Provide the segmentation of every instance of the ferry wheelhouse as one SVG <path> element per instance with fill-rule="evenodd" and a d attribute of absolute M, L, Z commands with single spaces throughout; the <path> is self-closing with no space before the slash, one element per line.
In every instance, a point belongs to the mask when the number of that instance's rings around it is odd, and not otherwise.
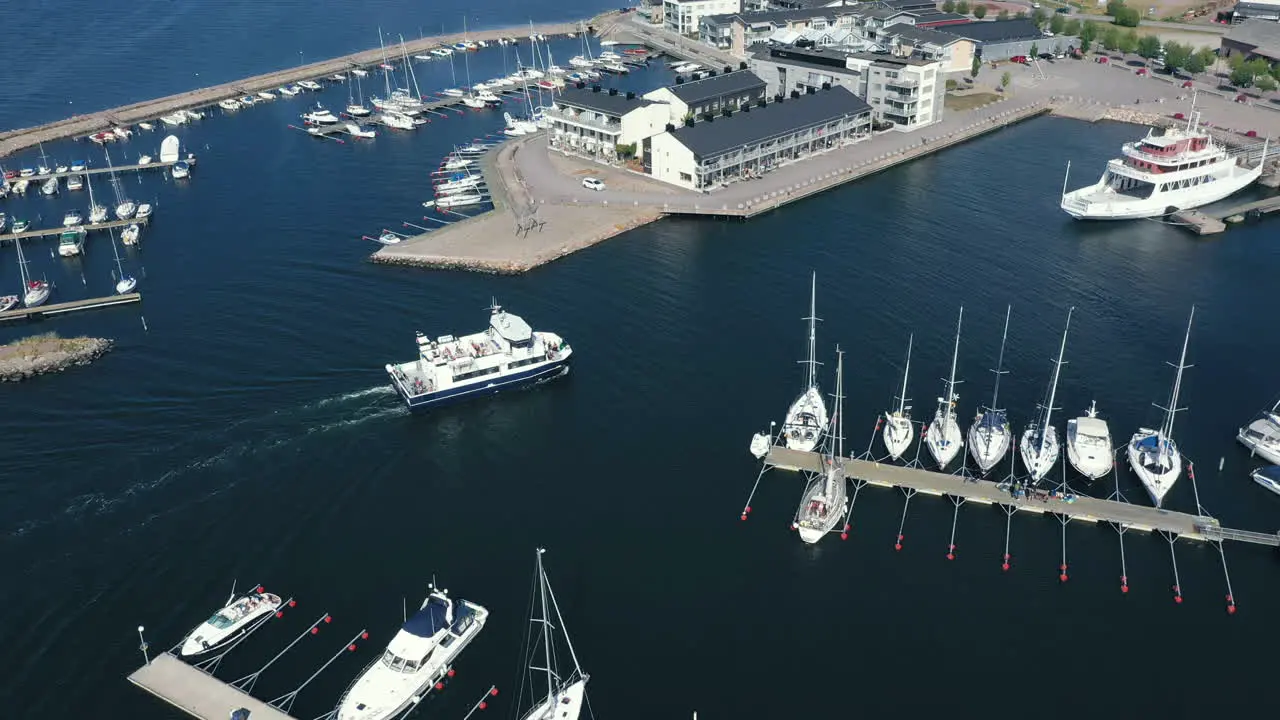
<path fill-rule="evenodd" d="M 1095 184 L 1065 193 L 1065 179 L 1061 208 L 1075 219 L 1113 220 L 1158 217 L 1174 210 L 1195 208 L 1226 198 L 1257 180 L 1262 171 L 1262 162 L 1249 168 L 1242 157 L 1235 155 L 1198 127 L 1198 113 L 1193 113 L 1185 128 L 1172 128 L 1157 136 L 1151 130 L 1143 140 L 1123 144 L 1121 157 L 1110 160 L 1100 180 Z"/>

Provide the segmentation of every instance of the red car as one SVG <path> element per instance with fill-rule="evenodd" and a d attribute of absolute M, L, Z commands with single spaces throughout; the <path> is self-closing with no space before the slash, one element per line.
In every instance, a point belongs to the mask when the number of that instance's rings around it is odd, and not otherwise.
<path fill-rule="evenodd" d="M 1186 116 L 1182 112 L 1178 112 L 1173 115 L 1174 120 L 1185 120 Z"/>
<path fill-rule="evenodd" d="M 1189 80 L 1182 82 L 1181 88 L 1192 88 L 1193 86 L 1193 82 Z"/>
<path fill-rule="evenodd" d="M 1016 63 L 1025 65 L 1030 63 L 1027 56 L 1018 55 L 1020 56 L 1014 56 L 1010 58 L 1010 61 Z"/>
<path fill-rule="evenodd" d="M 8 180 L 16 178 L 19 172 L 10 170 L 4 172 L 4 179 Z"/>
<path fill-rule="evenodd" d="M 1145 76 L 1149 75 L 1149 70 L 1146 68 L 1140 68 L 1136 71 L 1136 75 L 1141 76 Z"/>
<path fill-rule="evenodd" d="M 1096 56 L 1096 62 L 1103 64 L 1108 64 L 1109 58 L 1105 56 Z"/>

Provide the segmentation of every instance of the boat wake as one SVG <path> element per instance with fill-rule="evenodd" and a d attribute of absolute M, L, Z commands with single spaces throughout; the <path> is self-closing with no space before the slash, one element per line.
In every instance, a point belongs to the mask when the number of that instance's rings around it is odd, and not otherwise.
<path fill-rule="evenodd" d="M 168 501 L 125 531 L 133 531 L 157 519 L 208 501 L 249 480 L 262 477 L 263 473 L 252 468 L 261 466 L 264 458 L 291 449 L 300 450 L 303 443 L 315 444 L 315 439 L 388 418 L 409 416 L 409 410 L 398 403 L 389 405 L 387 398 L 394 395 L 394 390 L 385 384 L 316 400 L 292 409 L 278 410 L 225 425 L 220 431 L 195 439 L 155 449 L 150 455 L 195 458 L 147 479 L 141 479 L 115 490 L 97 490 L 72 497 L 60 508 L 41 518 L 5 520 L 5 536 L 24 537 L 44 528 L 68 521 L 77 522 L 114 513 L 137 504 L 146 496 L 183 485 L 189 486 L 181 500 Z M 218 482 L 201 487 L 196 479 L 215 472 L 219 473 Z M 223 445 L 208 453 L 210 443 Z M 238 466 L 244 466 L 244 471 L 230 472 Z M 331 445 L 333 441 L 326 437 L 325 442 Z"/>

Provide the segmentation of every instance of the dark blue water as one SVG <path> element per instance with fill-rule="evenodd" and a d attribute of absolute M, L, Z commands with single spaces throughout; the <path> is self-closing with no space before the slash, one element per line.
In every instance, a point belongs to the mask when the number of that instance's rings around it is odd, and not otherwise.
<path fill-rule="evenodd" d="M 1112 529 L 1072 524 L 1065 534 L 1071 582 L 1058 583 L 1063 532 L 1052 518 L 1016 517 L 1011 526 L 1012 571 L 1000 572 L 1006 521 L 999 509 L 965 506 L 958 514 L 956 561 L 944 559 L 954 517 L 948 501 L 918 496 L 907 508 L 903 552 L 892 550 L 904 506 L 901 493 L 869 487 L 857 500 L 850 539 L 805 548 L 787 529 L 802 488 L 794 475 L 766 477 L 747 524 L 736 517 L 756 474 L 747 440 L 781 414 L 799 388 L 809 271 L 817 268 L 823 382 L 831 386 L 835 345 L 845 350 L 849 444 L 860 449 L 895 392 L 908 333 L 917 334 L 910 393 L 923 416 L 947 373 L 957 306 L 966 306 L 959 369 L 962 418 L 987 397 L 1006 304 L 1014 305 L 1001 397 L 1020 431 L 1042 397 L 1068 306 L 1076 307 L 1058 399 L 1065 419 L 1097 400 L 1118 441 L 1160 417 L 1149 403 L 1166 399 L 1189 307 L 1198 305 L 1177 437 L 1198 470 L 1200 501 L 1227 525 L 1257 529 L 1280 527 L 1280 501 L 1247 480 L 1252 461 L 1233 441 L 1234 429 L 1277 393 L 1271 365 L 1280 341 L 1265 317 L 1280 256 L 1270 225 L 1240 227 L 1208 241 L 1156 223 L 1073 224 L 1055 208 L 1064 164 L 1095 170 L 1136 128 L 1043 118 L 749 222 L 663 221 L 516 278 L 416 271 L 367 264 L 373 246 L 357 238 L 416 216 L 427 174 L 450 148 L 501 126 L 491 113 L 449 117 L 413 135 L 382 134 L 371 144 L 330 145 L 289 130 L 303 102 L 277 101 L 181 131 L 202 160 L 187 184 L 128 177 L 133 196 L 159 202 L 158 218 L 125 262 L 141 279 L 144 305 L 0 329 L 0 342 L 37 330 L 115 337 L 119 348 L 93 366 L 1 389 L 0 583 L 0 703 L 9 717 L 179 717 L 123 680 L 138 663 L 137 624 L 157 648 L 170 646 L 221 602 L 234 579 L 298 597 L 300 606 L 235 652 L 220 675 L 249 673 L 326 611 L 335 621 L 261 676 L 255 694 L 269 699 L 289 691 L 365 626 L 369 646 L 342 658 L 297 698 L 295 717 L 319 716 L 396 628 L 403 598 L 419 601 L 432 577 L 493 611 L 489 626 L 458 663 L 459 678 L 418 716 L 457 719 L 492 682 L 505 691 L 489 712 L 512 712 L 533 549 L 541 543 L 600 718 L 777 717 L 977 710 L 997 716 L 1102 714 L 1176 717 L 1252 708 L 1271 684 L 1267 658 L 1277 626 L 1268 611 L 1280 594 L 1273 554 L 1261 548 L 1228 546 L 1226 555 L 1240 613 L 1227 617 L 1222 565 L 1215 548 L 1178 543 L 1175 559 L 1186 603 L 1172 603 L 1173 568 L 1165 539 L 1129 534 L 1124 545 L 1131 593 L 1119 594 L 1120 546 Z M 563 382 L 412 418 L 384 385 L 383 364 L 412 356 L 414 330 L 437 334 L 481 328 L 490 297 L 574 343 L 577 365 Z M 47 244 L 30 247 L 33 268 L 56 282 L 59 300 L 110 291 L 112 256 L 94 237 L 83 260 L 50 259 Z M 424 88 L 450 85 L 448 64 L 418 65 Z M 1184 477 L 1166 501 L 1176 510 L 1195 510 L 1192 486 Z M 497 51 L 473 55 L 472 73 L 497 74 L 503 58 Z M 52 219 L 73 199 L 20 201 Z M 14 253 L 0 256 L 0 284 L 16 288 Z M 59 159 L 97 151 L 68 143 L 45 148 Z M 157 134 L 112 149 L 134 155 L 160 142 Z M 1137 480 L 1122 471 L 1119 490 L 1143 503 Z M 659 70 L 627 79 L 633 88 L 663 81 Z M 320 96 L 331 108 L 346 101 L 340 88 Z"/>

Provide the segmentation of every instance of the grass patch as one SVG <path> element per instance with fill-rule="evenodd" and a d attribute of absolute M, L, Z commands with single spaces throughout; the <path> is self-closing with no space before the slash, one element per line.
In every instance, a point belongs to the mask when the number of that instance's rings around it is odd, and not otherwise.
<path fill-rule="evenodd" d="M 38 345 L 48 341 L 55 341 L 60 338 L 56 332 L 47 332 L 23 338 L 10 343 L 10 347 L 20 347 L 34 345 Z"/>
<path fill-rule="evenodd" d="M 947 94 L 944 99 L 944 108 L 949 111 L 964 111 L 984 106 L 996 100 L 1000 96 L 994 93 L 982 92 L 974 92 L 961 95 Z"/>

